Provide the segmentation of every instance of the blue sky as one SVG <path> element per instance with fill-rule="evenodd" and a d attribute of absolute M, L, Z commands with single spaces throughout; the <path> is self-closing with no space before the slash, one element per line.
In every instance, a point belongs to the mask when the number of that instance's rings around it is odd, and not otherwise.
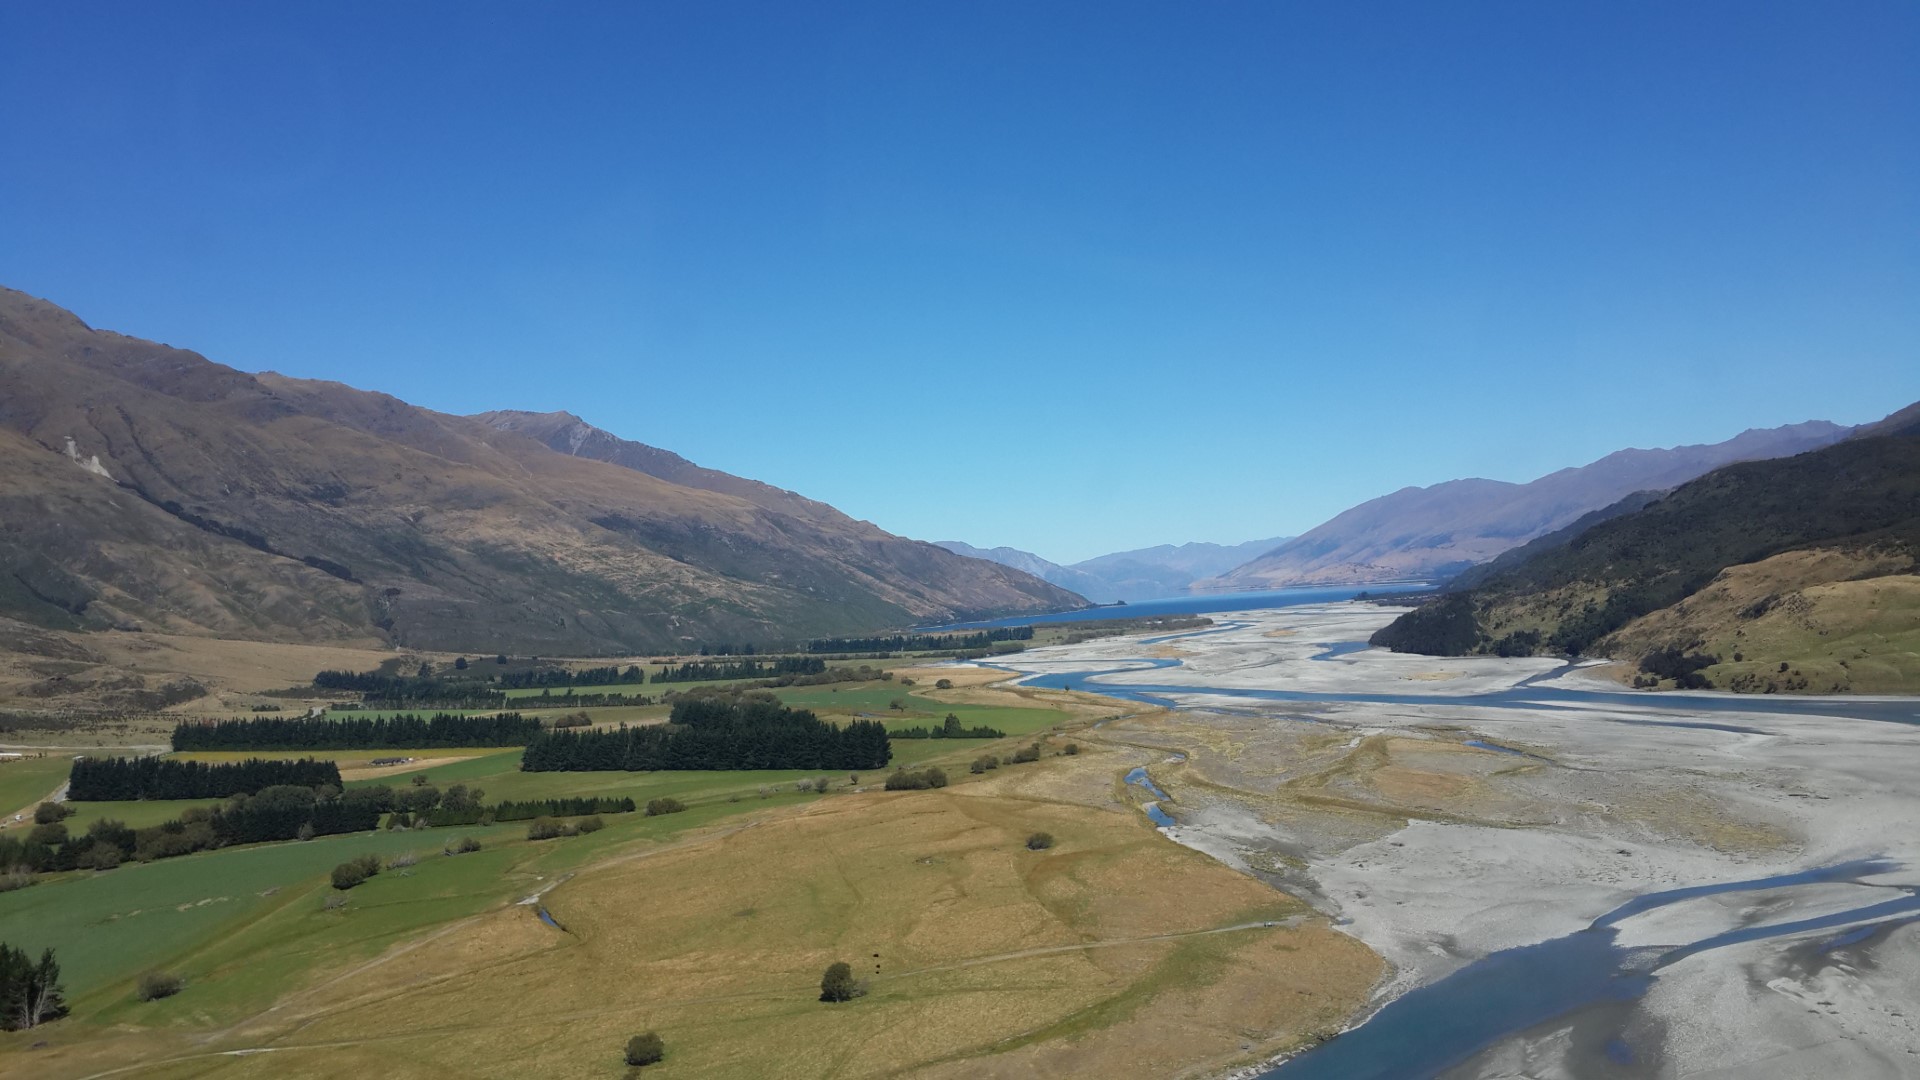
<path fill-rule="evenodd" d="M 1622 447 L 1702 442 L 1809 417 L 1861 423 L 1920 398 L 1920 8 L 1911 3 L 1024 3 L 12 5 L 0 6 L 0 281 L 70 307 L 93 324 L 189 347 L 231 366 L 345 381 L 441 410 L 566 409 L 619 434 L 818 497 L 907 536 L 1021 546 L 1064 562 L 1143 544 L 1297 533 L 1375 494 L 1468 475 L 1524 480 Z"/>

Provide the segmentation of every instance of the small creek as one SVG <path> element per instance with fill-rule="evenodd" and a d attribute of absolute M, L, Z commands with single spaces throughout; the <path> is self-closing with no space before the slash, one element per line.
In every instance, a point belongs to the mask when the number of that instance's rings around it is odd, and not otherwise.
<path fill-rule="evenodd" d="M 1145 766 L 1137 766 L 1125 775 L 1126 784 L 1138 786 L 1155 796 L 1157 801 L 1144 804 L 1143 809 L 1156 827 L 1165 828 L 1176 824 L 1175 820 L 1161 808 L 1160 801 L 1167 801 L 1170 797 L 1151 780 Z"/>

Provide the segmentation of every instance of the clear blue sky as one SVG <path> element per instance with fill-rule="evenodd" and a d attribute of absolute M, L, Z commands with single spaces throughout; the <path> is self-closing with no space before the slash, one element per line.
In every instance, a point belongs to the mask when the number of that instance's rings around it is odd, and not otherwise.
<path fill-rule="evenodd" d="M 228 365 L 346 381 L 441 410 L 568 409 L 611 431 L 823 499 L 907 536 L 1021 546 L 1063 562 L 1145 543 L 1297 533 L 1368 496 L 1468 475 L 1523 480 L 1621 448 L 1720 440 L 1744 428 L 1817 418 L 1860 423 L 1920 396 L 1920 3 L 900 3 L 4 4 L 0 16 L 0 282 L 52 299 L 99 325 L 192 348 Z"/>

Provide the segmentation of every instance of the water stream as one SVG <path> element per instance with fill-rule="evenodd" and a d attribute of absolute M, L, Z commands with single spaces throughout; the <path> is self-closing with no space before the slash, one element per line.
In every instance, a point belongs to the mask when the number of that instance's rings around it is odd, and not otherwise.
<path fill-rule="evenodd" d="M 1474 962 L 1447 977 L 1398 997 L 1358 1027 L 1261 1074 L 1260 1080 L 1406 1080 L 1437 1075 L 1464 1062 L 1500 1039 L 1601 1004 L 1636 1001 L 1652 986 L 1659 970 L 1697 953 L 1752 941 L 1790 936 L 1872 920 L 1910 921 L 1920 909 L 1920 896 L 1912 886 L 1878 886 L 1896 895 L 1884 901 L 1788 922 L 1739 927 L 1674 946 L 1631 948 L 1618 944 L 1618 924 L 1634 916 L 1673 904 L 1715 894 L 1783 890 L 1806 885 L 1850 882 L 1898 868 L 1882 860 L 1863 860 L 1788 875 L 1669 890 L 1640 896 L 1612 910 L 1578 932 L 1537 944 L 1506 950 Z M 1617 1063 L 1633 1063 L 1634 1047 L 1618 1032 L 1605 1042 L 1607 1055 Z M 1873 924 L 1834 939 L 1831 948 L 1859 942 L 1885 925 Z"/>
<path fill-rule="evenodd" d="M 1486 956 L 1442 979 L 1397 997 L 1359 1027 L 1261 1074 L 1261 1080 L 1406 1080 L 1437 1075 L 1504 1039 L 1543 1023 L 1609 1005 L 1629 1005 L 1648 992 L 1660 969 L 1700 952 L 1760 940 L 1847 926 L 1848 931 L 1822 944 L 1827 949 L 1853 946 L 1888 928 L 1920 919 L 1920 886 L 1880 886 L 1895 895 L 1883 901 L 1790 922 L 1740 927 L 1687 942 L 1654 948 L 1627 948 L 1617 943 L 1619 922 L 1661 907 L 1720 893 L 1789 890 L 1806 885 L 1851 882 L 1898 868 L 1882 860 L 1867 860 L 1774 877 L 1681 888 L 1640 896 L 1606 913 L 1575 934 Z M 1027 675 L 1022 685 L 1082 690 L 1163 707 L 1176 707 L 1176 696 L 1197 695 L 1304 704 L 1372 703 L 1503 708 L 1659 708 L 1665 711 L 1835 717 L 1913 725 L 1920 724 L 1920 702 L 1905 700 L 1818 699 L 1572 689 L 1540 684 L 1567 672 L 1572 665 L 1533 677 L 1507 689 L 1467 695 L 1346 694 L 1168 684 L 1112 683 L 1110 676 L 1182 666 L 1178 658 L 1137 657 L 1092 670 Z M 1612 722 L 1766 736 L 1759 728 L 1695 719 L 1658 719 L 1642 715 L 1597 717 Z M 1635 1049 L 1617 1032 L 1603 1042 L 1602 1052 L 1616 1065 L 1635 1063 Z M 1310 660 L 1329 661 L 1365 650 L 1365 642 L 1332 642 Z M 1141 766 L 1126 774 L 1126 781 L 1170 802 Z M 1147 639 L 1146 645 L 1244 628 L 1245 624 L 1230 624 L 1212 629 Z M 1528 752 L 1476 738 L 1468 746 L 1531 758 Z M 1154 801 L 1144 809 L 1160 828 L 1176 823 Z"/>

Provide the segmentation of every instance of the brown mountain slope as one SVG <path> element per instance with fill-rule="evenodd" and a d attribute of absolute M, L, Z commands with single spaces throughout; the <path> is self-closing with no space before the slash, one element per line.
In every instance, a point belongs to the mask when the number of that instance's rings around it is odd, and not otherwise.
<path fill-rule="evenodd" d="M 680 486 L 736 496 L 767 509 L 851 529 L 862 529 L 880 537 L 886 535 L 870 524 L 856 521 L 829 505 L 768 484 L 700 466 L 672 452 L 635 441 L 622 439 L 567 412 L 536 413 L 516 410 L 497 410 L 474 415 L 470 418 L 505 431 L 518 432 L 562 454 L 615 464 Z"/>
<path fill-rule="evenodd" d="M 1621 450 L 1583 466 L 1560 470 L 1524 484 L 1481 479 L 1451 481 L 1423 488 L 1410 487 L 1361 504 L 1220 577 L 1195 584 L 1195 588 L 1260 588 L 1317 583 L 1382 581 L 1447 576 L 1565 526 L 1632 493 L 1668 489 L 1728 463 L 1784 457 L 1827 446 L 1846 437 L 1852 430 L 1822 420 L 1768 429 L 1753 429 L 1718 444 Z"/>
<path fill-rule="evenodd" d="M 525 435 L 336 384 L 238 372 L 192 353 L 89 328 L 69 312 L 20 293 L 0 289 L 0 615 L 69 628 L 123 625 L 266 640 L 390 643 L 425 648 L 582 653 L 662 650 L 700 641 L 785 639 L 989 613 L 1076 607 L 1079 598 L 1035 578 L 896 537 L 793 495 L 794 509 L 668 481 L 621 465 L 558 453 Z"/>

